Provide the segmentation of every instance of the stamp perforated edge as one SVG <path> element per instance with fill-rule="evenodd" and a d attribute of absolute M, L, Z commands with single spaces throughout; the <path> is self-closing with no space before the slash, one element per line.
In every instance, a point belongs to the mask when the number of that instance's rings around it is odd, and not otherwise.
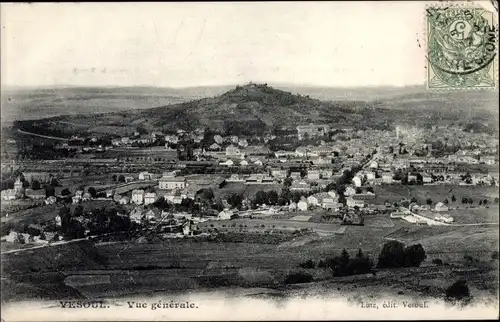
<path fill-rule="evenodd" d="M 445 2 L 426 3 L 424 7 L 422 26 L 423 26 L 423 33 L 422 31 L 424 47 L 424 66 L 423 70 L 425 78 L 425 86 L 427 91 L 438 92 L 446 92 L 453 91 L 451 92 L 474 91 L 498 91 L 499 87 L 499 51 L 498 44 L 493 62 L 493 78 L 495 82 L 495 87 L 454 87 L 450 86 L 441 88 L 429 87 L 429 80 L 428 78 L 430 70 L 428 55 L 428 34 L 427 13 L 429 8 L 444 8 L 448 7 L 459 8 L 474 8 L 481 7 L 493 13 L 493 24 L 495 27 L 495 42 L 499 44 L 499 32 L 498 11 L 495 15 L 495 9 L 490 1 L 480 1 L 452 2 L 449 1 Z M 490 4 L 492 8 L 485 6 L 485 3 Z"/>

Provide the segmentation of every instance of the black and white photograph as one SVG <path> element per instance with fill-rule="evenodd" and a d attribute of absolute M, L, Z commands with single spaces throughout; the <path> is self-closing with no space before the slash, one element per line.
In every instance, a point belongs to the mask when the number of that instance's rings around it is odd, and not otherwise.
<path fill-rule="evenodd" d="M 1 3 L 1 32 L 1 317 L 2 321 L 121 321 L 358 320 L 499 319 L 499 133 L 498 0 L 485 1 L 165 2 Z"/>

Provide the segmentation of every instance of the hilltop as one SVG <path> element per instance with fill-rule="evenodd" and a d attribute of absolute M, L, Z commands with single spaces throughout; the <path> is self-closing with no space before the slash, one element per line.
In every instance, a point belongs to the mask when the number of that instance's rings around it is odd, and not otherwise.
<path fill-rule="evenodd" d="M 138 127 L 150 132 L 157 130 L 168 132 L 179 128 L 188 130 L 200 127 L 208 127 L 218 131 L 225 131 L 229 128 L 243 134 L 259 134 L 281 127 L 294 127 L 299 124 L 316 123 L 326 123 L 343 127 L 392 129 L 397 124 L 407 124 L 425 127 L 436 125 L 454 124 L 464 126 L 472 122 L 492 132 L 498 131 L 498 96 L 492 92 L 471 92 L 429 93 L 424 89 L 420 92 L 415 88 L 400 91 L 402 95 L 396 95 L 392 89 L 389 95 L 371 100 L 345 100 L 323 101 L 308 95 L 296 94 L 263 84 L 249 84 L 242 86 L 238 86 L 219 95 L 195 99 L 190 101 L 150 108 L 123 110 L 109 113 L 83 114 L 68 116 L 61 116 L 35 121 L 16 122 L 16 126 L 29 131 L 40 129 L 46 134 L 56 132 L 60 135 L 85 132 L 90 133 L 113 134 L 131 133 Z"/>

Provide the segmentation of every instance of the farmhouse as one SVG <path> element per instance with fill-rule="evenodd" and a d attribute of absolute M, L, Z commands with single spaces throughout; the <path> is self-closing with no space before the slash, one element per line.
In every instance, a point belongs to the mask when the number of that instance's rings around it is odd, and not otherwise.
<path fill-rule="evenodd" d="M 126 205 L 130 203 L 130 197 L 126 196 L 125 196 L 121 198 L 120 198 L 118 202 L 118 203 L 122 205 Z"/>
<path fill-rule="evenodd" d="M 297 204 L 297 209 L 300 211 L 307 211 L 308 209 L 308 205 L 307 200 L 304 199 L 300 200 Z"/>
<path fill-rule="evenodd" d="M 319 170 L 315 170 L 309 169 L 307 175 L 308 180 L 319 180 L 320 178 L 320 172 Z"/>
<path fill-rule="evenodd" d="M 144 205 L 146 205 L 153 204 L 158 198 L 156 193 L 155 192 L 151 192 L 149 193 L 145 193 L 144 198 Z"/>
<path fill-rule="evenodd" d="M 163 177 L 159 179 L 159 189 L 162 190 L 183 189 L 186 187 L 186 178 L 181 176 L 182 177 Z"/>
<path fill-rule="evenodd" d="M 444 212 L 449 210 L 448 206 L 443 203 L 444 202 L 441 202 L 437 203 L 435 207 L 435 211 L 440 212 Z"/>
<path fill-rule="evenodd" d="M 293 183 L 290 187 L 290 191 L 310 191 L 311 189 L 310 185 L 304 181 L 301 181 L 297 183 Z"/>
<path fill-rule="evenodd" d="M 252 174 L 248 177 L 245 180 L 245 184 L 249 185 L 252 184 L 270 184 L 274 183 L 274 179 L 266 174 L 262 174 L 258 173 L 260 174 Z"/>
<path fill-rule="evenodd" d="M 141 180 L 152 180 L 153 176 L 153 175 L 147 172 L 141 172 L 138 177 L 140 181 Z"/>
<path fill-rule="evenodd" d="M 227 220 L 231 219 L 231 216 L 233 216 L 233 212 L 230 210 L 226 208 L 218 214 L 218 219 L 221 220 Z"/>
<path fill-rule="evenodd" d="M 132 191 L 132 199 L 131 197 L 132 203 L 140 205 L 143 204 L 144 200 L 144 190 L 140 189 L 137 189 Z"/>
<path fill-rule="evenodd" d="M 287 172 L 286 170 L 278 169 L 274 168 L 276 169 L 271 169 L 271 175 L 276 178 L 281 179 L 283 179 L 287 177 Z"/>
<path fill-rule="evenodd" d="M 355 199 L 351 198 L 353 197 L 348 197 L 347 199 L 346 197 L 347 206 L 350 207 L 356 207 L 356 206 L 360 208 L 364 207 L 365 204 L 363 200 Z"/>
<path fill-rule="evenodd" d="M 362 185 L 362 181 L 360 177 L 359 176 L 355 176 L 352 180 L 353 184 L 357 187 L 361 187 Z"/>
<path fill-rule="evenodd" d="M 52 196 L 49 197 L 45 199 L 45 203 L 48 205 L 55 204 L 57 201 L 56 197 Z"/>
<path fill-rule="evenodd" d="M 383 183 L 390 184 L 393 182 L 393 174 L 391 173 L 386 173 L 382 174 L 382 179 Z"/>

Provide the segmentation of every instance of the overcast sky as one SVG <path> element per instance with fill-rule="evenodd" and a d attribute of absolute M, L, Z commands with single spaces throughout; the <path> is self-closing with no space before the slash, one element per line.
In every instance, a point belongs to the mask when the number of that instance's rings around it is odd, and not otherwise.
<path fill-rule="evenodd" d="M 301 85 L 342 86 L 402 85 L 423 84 L 425 79 L 424 26 L 424 2 L 309 3 L 288 3 L 161 3 L 139 4 L 130 3 L 32 4 L 2 4 L 2 84 L 21 86 L 49 86 L 56 85 L 125 86 L 144 85 L 173 87 L 232 84 L 249 82 L 290 83 Z"/>

